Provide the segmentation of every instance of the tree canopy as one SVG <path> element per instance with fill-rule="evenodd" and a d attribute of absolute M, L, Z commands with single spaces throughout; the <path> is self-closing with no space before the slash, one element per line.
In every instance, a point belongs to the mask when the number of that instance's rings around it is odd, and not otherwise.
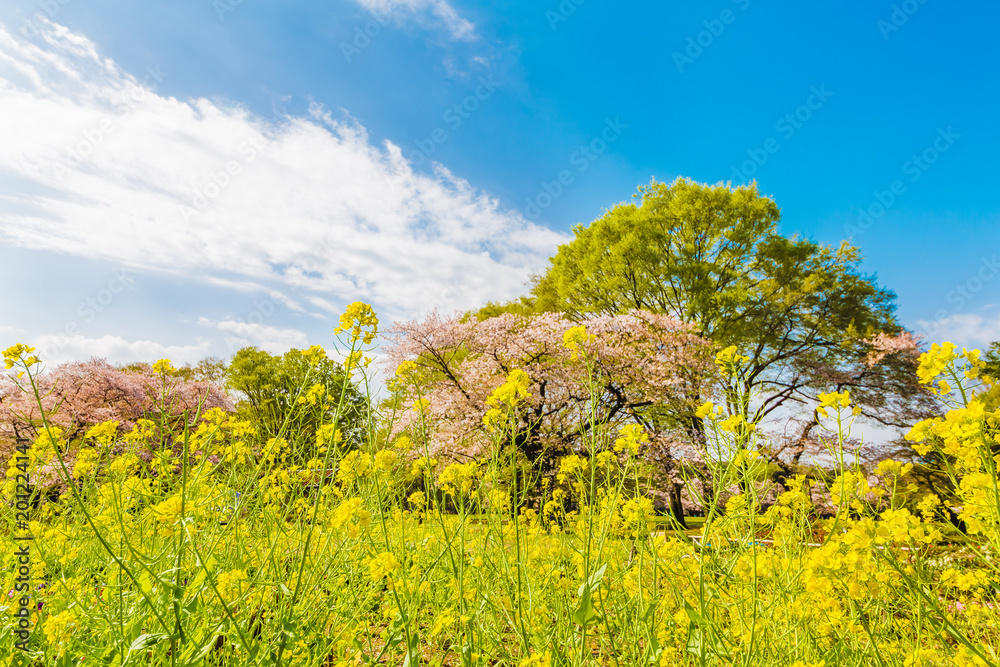
<path fill-rule="evenodd" d="M 544 474 L 555 470 L 557 458 L 576 451 L 595 429 L 640 423 L 650 438 L 645 455 L 659 463 L 658 474 L 675 474 L 675 457 L 689 440 L 675 437 L 678 430 L 661 417 L 664 412 L 682 414 L 694 410 L 711 365 L 706 341 L 690 333 L 690 327 L 664 315 L 635 311 L 626 314 L 588 318 L 585 330 L 558 313 L 522 316 L 509 313 L 486 320 L 428 317 L 422 321 L 397 324 L 389 333 L 394 343 L 387 350 L 387 364 L 398 368 L 396 406 L 402 410 L 393 433 L 412 432 L 427 426 L 431 453 L 451 458 L 488 458 L 493 452 L 489 414 L 491 393 L 513 373 L 522 373 L 527 397 L 518 405 L 517 424 L 509 442 Z M 668 503 L 679 506 L 679 483 L 668 485 Z M 696 455 L 688 445 L 684 453 Z"/>
<path fill-rule="evenodd" d="M 341 365 L 328 358 L 310 360 L 299 349 L 292 349 L 280 356 L 272 355 L 253 346 L 240 349 L 233 357 L 227 371 L 227 387 L 239 393 L 238 411 L 256 426 L 261 436 L 270 437 L 296 432 L 310 438 L 319 426 L 333 422 L 342 393 L 343 400 L 337 425 L 348 442 L 359 440 L 364 426 L 366 400 L 346 375 Z"/>
<path fill-rule="evenodd" d="M 984 364 L 984 374 L 994 378 L 1000 379 L 1000 341 L 995 341 L 990 344 L 983 357 Z"/>
<path fill-rule="evenodd" d="M 761 195 L 755 186 L 704 185 L 680 178 L 671 184 L 655 182 L 639 189 L 635 202 L 616 205 L 590 224 L 573 227 L 574 239 L 560 247 L 545 272 L 535 277 L 529 295 L 508 304 L 489 304 L 476 314 L 480 319 L 504 312 L 529 313 L 556 311 L 577 319 L 595 314 L 616 315 L 635 308 L 665 314 L 695 326 L 700 334 L 721 348 L 735 346 L 751 359 L 740 379 L 745 393 L 758 397 L 753 406 L 730 406 L 744 412 L 749 421 L 759 421 L 782 407 L 813 403 L 817 392 L 850 389 L 874 399 L 869 405 L 860 404 L 866 415 L 889 425 L 904 427 L 923 414 L 922 392 L 907 386 L 904 394 L 916 400 L 897 403 L 878 398 L 877 391 L 889 385 L 913 384 L 916 342 L 906 337 L 895 317 L 895 295 L 861 271 L 859 250 L 845 242 L 836 247 L 778 232 L 780 210 L 772 199 Z"/>

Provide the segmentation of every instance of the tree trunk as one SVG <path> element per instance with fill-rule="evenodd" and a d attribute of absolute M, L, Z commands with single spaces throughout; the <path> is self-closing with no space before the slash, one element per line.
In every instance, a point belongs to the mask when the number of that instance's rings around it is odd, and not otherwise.
<path fill-rule="evenodd" d="M 668 483 L 667 490 L 670 514 L 673 518 L 682 528 L 687 529 L 688 527 L 686 523 L 683 505 L 681 498 L 681 493 L 682 485 L 672 480 Z"/>

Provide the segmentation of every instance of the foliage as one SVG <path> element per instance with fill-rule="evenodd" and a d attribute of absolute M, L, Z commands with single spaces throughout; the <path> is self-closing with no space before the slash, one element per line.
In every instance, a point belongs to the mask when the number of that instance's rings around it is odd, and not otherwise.
<path fill-rule="evenodd" d="M 1000 378 L 1000 341 L 996 341 L 991 343 L 987 351 L 983 356 L 984 366 L 983 370 L 986 375 L 996 378 Z"/>
<path fill-rule="evenodd" d="M 516 370 L 522 377 L 525 400 L 520 403 L 515 436 L 511 443 L 539 473 L 552 475 L 556 458 L 578 450 L 599 424 L 607 428 L 639 423 L 650 438 L 644 450 L 655 471 L 654 489 L 669 486 L 675 508 L 680 501 L 676 474 L 676 458 L 682 449 L 690 456 L 697 454 L 663 414 L 683 415 L 693 411 L 695 398 L 702 393 L 709 364 L 706 343 L 673 318 L 635 310 L 625 315 L 594 317 L 577 326 L 559 314 L 521 316 L 510 314 L 483 320 L 442 319 L 433 314 L 421 322 L 400 323 L 390 333 L 395 344 L 387 350 L 387 364 L 397 369 L 395 387 L 401 414 L 394 430 L 427 438 L 430 454 L 443 460 L 481 460 L 496 454 L 490 450 L 492 422 L 497 418 L 496 391 L 511 386 L 507 375 Z"/>
<path fill-rule="evenodd" d="M 197 382 L 210 383 L 220 386 L 224 385 L 228 367 L 223 359 L 216 357 L 207 357 L 200 360 L 193 366 L 189 364 L 179 367 L 171 367 L 167 373 L 172 377 L 176 377 L 188 382 Z M 117 366 L 118 369 L 128 372 L 150 372 L 152 367 L 150 363 L 136 362 Z"/>
<path fill-rule="evenodd" d="M 344 410 L 339 417 L 343 437 L 354 443 L 359 441 L 367 402 L 348 377 L 343 367 L 332 359 L 314 357 L 315 348 L 304 351 L 292 349 L 282 355 L 272 355 L 255 347 L 244 347 L 235 354 L 227 370 L 227 386 L 240 394 L 237 408 L 240 415 L 266 437 L 281 437 L 293 432 L 299 433 L 306 438 L 312 438 L 321 424 L 330 422 L 338 405 Z"/>
<path fill-rule="evenodd" d="M 221 410 L 208 410 L 188 432 L 179 459 L 109 458 L 117 443 L 158 451 L 170 424 L 140 421 L 125 435 L 103 423 L 85 433 L 89 455 L 69 471 L 62 432 L 48 424 L 9 461 L 4 493 L 20 502 L 19 478 L 55 465 L 68 484 L 59 502 L 3 509 L 5 587 L 25 598 L 26 630 L 12 613 L 3 617 L 0 638 L 28 649 L 8 653 L 9 665 L 110 664 L 339 667 L 366 664 L 556 667 L 636 665 L 815 667 L 825 665 L 905 667 L 996 665 L 999 661 L 1000 555 L 1000 388 L 984 377 L 977 355 L 944 344 L 921 356 L 917 376 L 949 407 L 947 413 L 918 424 L 909 436 L 922 455 L 940 453 L 970 532 L 964 546 L 945 546 L 938 498 L 923 498 L 918 507 L 903 507 L 899 492 L 912 472 L 907 464 L 887 460 L 870 476 L 861 468 L 846 436 L 856 415 L 850 392 L 822 394 L 814 405 L 835 470 L 828 482 L 802 477 L 789 480 L 772 505 L 762 501 L 773 490 L 757 489 L 766 460 L 759 436 L 740 411 L 702 404 L 714 486 L 688 486 L 707 514 L 697 534 L 661 531 L 652 518 L 652 503 L 627 482 L 640 474 L 645 432 L 638 424 L 600 426 L 598 393 L 582 408 L 587 429 L 544 490 L 544 506 L 528 508 L 532 479 L 516 463 L 524 410 L 537 390 L 524 370 L 510 367 L 502 382 L 486 374 L 488 431 L 481 460 L 458 462 L 435 458 L 422 429 L 388 442 L 376 442 L 374 420 L 360 449 L 332 440 L 316 467 L 337 467 L 336 479 L 322 486 L 294 455 L 311 444 L 298 433 L 252 442 L 252 429 Z M 617 330 L 571 327 L 563 331 L 562 347 L 586 367 Z M 40 403 L 31 348 L 16 346 L 5 353 L 16 386 Z M 30 532 L 30 586 L 18 590 L 18 551 Z M 350 352 L 375 336 L 364 320 L 351 332 Z M 720 357 L 724 372 L 734 374 L 746 356 L 734 350 Z M 399 490 L 416 479 L 428 490 L 399 501 Z M 830 516 L 823 519 L 813 499 L 817 490 L 829 498 Z M 364 363 L 347 363 L 346 373 L 365 384 Z M 9 612 L 22 608 L 20 597 L 10 595 Z"/>
<path fill-rule="evenodd" d="M 42 435 L 43 413 L 50 424 L 58 427 L 67 442 L 79 441 L 87 430 L 99 424 L 115 423 L 121 434 L 129 431 L 143 418 L 153 418 L 180 428 L 185 419 L 201 410 L 216 408 L 232 410 L 232 403 L 220 387 L 211 383 L 184 379 L 178 376 L 170 365 L 155 369 L 146 363 L 118 369 L 100 358 L 88 361 L 63 364 L 33 377 L 41 402 L 18 389 L 15 378 L 0 376 L 0 440 L 6 440 L 9 444 L 33 441 Z M 55 469 L 48 469 L 39 481 L 51 482 L 57 477 Z M 69 453 L 71 460 L 75 455 L 75 449 Z"/>
<path fill-rule="evenodd" d="M 536 277 L 530 295 L 510 304 L 491 304 L 477 313 L 482 319 L 504 312 L 529 313 L 556 311 L 576 320 L 593 314 L 616 315 L 637 308 L 667 315 L 696 326 L 699 333 L 722 349 L 735 345 L 749 357 L 739 380 L 741 395 L 754 397 L 756 405 L 729 405 L 753 423 L 809 403 L 817 393 L 852 390 L 865 416 L 900 429 L 927 415 L 930 406 L 914 379 L 916 346 L 894 319 L 894 295 L 861 272 L 859 250 L 843 242 L 838 248 L 777 233 L 780 212 L 773 200 L 758 193 L 756 184 L 734 188 L 724 185 L 708 186 L 681 179 L 669 185 L 655 182 L 639 191 L 637 203 L 616 205 L 588 226 L 574 226 L 575 239 L 559 248 L 545 273 Z M 795 446 L 815 445 L 807 430 L 797 438 Z"/>

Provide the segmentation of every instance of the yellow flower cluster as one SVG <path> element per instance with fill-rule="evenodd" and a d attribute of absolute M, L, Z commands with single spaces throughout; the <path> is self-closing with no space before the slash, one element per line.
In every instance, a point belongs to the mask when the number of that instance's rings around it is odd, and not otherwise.
<path fill-rule="evenodd" d="M 358 450 L 353 450 L 344 457 L 340 462 L 337 478 L 344 486 L 348 486 L 352 484 L 357 480 L 368 476 L 373 471 L 373 461 L 371 455 L 366 452 Z"/>
<path fill-rule="evenodd" d="M 642 444 L 649 442 L 649 437 L 644 428 L 638 424 L 631 424 L 621 428 L 619 432 L 619 437 L 615 440 L 614 449 L 617 452 L 627 451 L 634 456 L 637 455 Z"/>
<path fill-rule="evenodd" d="M 474 461 L 464 464 L 454 463 L 446 467 L 438 477 L 438 481 L 444 491 L 450 495 L 454 495 L 458 492 L 465 494 L 470 493 L 476 480 L 479 475 L 479 465 Z"/>
<path fill-rule="evenodd" d="M 376 452 L 374 459 L 374 469 L 380 472 L 390 472 L 395 467 L 399 457 L 395 451 L 387 449 Z"/>
<path fill-rule="evenodd" d="M 44 623 L 43 628 L 47 641 L 52 645 L 58 648 L 58 654 L 61 655 L 65 652 L 66 645 L 69 644 L 78 625 L 78 618 L 76 612 L 72 609 L 66 609 L 56 614 L 49 617 Z"/>
<path fill-rule="evenodd" d="M 964 379 L 978 379 L 984 364 L 980 359 L 980 351 L 963 349 L 961 354 L 956 353 L 956 345 L 950 342 L 939 344 L 935 343 L 920 357 L 917 375 L 921 383 L 929 385 L 942 375 L 946 375 L 953 381 L 960 382 Z M 930 387 L 931 392 L 941 395 L 948 395 L 953 389 L 948 379 L 943 379 L 938 380 L 936 387 Z M 956 363 L 960 360 L 965 360 L 961 367 Z"/>
<path fill-rule="evenodd" d="M 302 356 L 310 366 L 316 366 L 323 360 L 327 358 L 326 352 L 320 345 L 314 345 L 302 352 Z"/>
<path fill-rule="evenodd" d="M 322 452 L 326 451 L 326 448 L 331 445 L 335 446 L 342 442 L 343 436 L 342 431 L 333 424 L 326 424 L 319 427 L 316 432 L 315 439 L 316 447 Z"/>
<path fill-rule="evenodd" d="M 832 410 L 838 413 L 842 410 L 851 407 L 850 391 L 839 392 L 821 393 L 817 396 L 821 404 L 816 409 L 817 414 L 824 417 L 830 416 L 828 410 Z M 857 406 L 852 409 L 852 415 L 857 415 L 861 413 L 861 408 Z"/>
<path fill-rule="evenodd" d="M 696 413 L 696 417 L 700 419 L 716 419 L 720 417 L 724 414 L 723 408 L 720 406 L 716 408 L 713 402 L 707 401 L 697 408 Z"/>
<path fill-rule="evenodd" d="M 95 440 L 99 444 L 103 446 L 107 446 L 111 444 L 117 435 L 120 424 L 118 421 L 104 421 L 88 429 L 85 434 L 85 438 Z"/>
<path fill-rule="evenodd" d="M 98 452 L 92 448 L 85 447 L 80 449 L 77 453 L 76 459 L 73 470 L 73 478 L 80 479 L 88 477 L 95 470 L 99 456 Z"/>
<path fill-rule="evenodd" d="M 363 564 L 369 568 L 369 576 L 372 581 L 380 581 L 390 575 L 393 571 L 397 569 L 400 565 L 394 554 L 390 552 L 384 552 L 372 557 L 364 560 Z"/>
<path fill-rule="evenodd" d="M 284 438 L 272 437 L 265 443 L 261 453 L 265 460 L 269 462 L 273 462 L 283 457 L 290 449 L 289 443 Z"/>
<path fill-rule="evenodd" d="M 340 318 L 340 325 L 335 329 L 335 333 L 339 334 L 350 329 L 352 343 L 361 338 L 365 345 L 371 344 L 377 335 L 379 321 L 370 305 L 359 301 L 350 304 Z"/>
<path fill-rule="evenodd" d="M 744 355 L 740 355 L 737 346 L 733 345 L 726 348 L 717 353 L 715 358 L 715 362 L 725 376 L 730 376 L 738 372 L 741 367 L 750 361 L 749 357 Z"/>
<path fill-rule="evenodd" d="M 298 397 L 296 402 L 301 405 L 307 405 L 314 406 L 321 405 L 326 392 L 326 386 L 320 383 L 318 383 L 311 386 L 305 393 L 305 394 Z"/>
<path fill-rule="evenodd" d="M 330 524 L 332 528 L 339 529 L 346 526 L 350 537 L 356 537 L 360 534 L 360 530 L 368 526 L 371 519 L 371 513 L 365 507 L 361 498 L 353 497 L 343 501 L 332 514 Z"/>
<path fill-rule="evenodd" d="M 216 584 L 216 588 L 219 594 L 226 602 L 230 603 L 241 598 L 248 588 L 248 578 L 246 572 L 240 568 L 228 571 L 220 572 L 217 577 Z"/>
<path fill-rule="evenodd" d="M 583 351 L 581 346 L 593 341 L 593 336 L 589 335 L 585 326 L 579 325 L 571 328 L 564 332 L 563 339 L 563 346 L 571 351 L 571 358 L 576 361 L 579 357 L 579 354 Z"/>
<path fill-rule="evenodd" d="M 32 347 L 22 344 L 16 344 L 4 350 L 2 354 L 4 358 L 6 369 L 10 369 L 16 364 L 21 364 L 25 367 L 30 367 L 40 362 L 39 358 L 33 354 L 36 350 Z"/>
<path fill-rule="evenodd" d="M 505 382 L 492 392 L 486 403 L 495 408 L 502 406 L 515 406 L 532 395 L 529 390 L 532 381 L 524 370 L 516 369 L 510 372 Z"/>
<path fill-rule="evenodd" d="M 411 475 L 416 476 L 421 476 L 425 470 L 429 472 L 438 465 L 438 460 L 431 457 L 421 457 L 413 461 L 411 468 Z"/>
<path fill-rule="evenodd" d="M 175 374 L 176 370 L 169 359 L 160 359 L 151 366 L 154 373 L 165 376 Z"/>

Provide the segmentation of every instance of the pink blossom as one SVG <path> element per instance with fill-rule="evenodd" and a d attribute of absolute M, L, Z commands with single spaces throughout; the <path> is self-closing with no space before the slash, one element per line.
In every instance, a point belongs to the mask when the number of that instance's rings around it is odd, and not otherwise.
<path fill-rule="evenodd" d="M 594 317 L 577 323 L 555 313 L 529 316 L 507 314 L 481 321 L 439 317 L 436 313 L 419 322 L 396 323 L 388 333 L 393 345 L 388 349 L 386 362 L 392 371 L 404 361 L 415 361 L 425 377 L 419 386 L 420 396 L 429 401 L 430 443 L 432 453 L 456 457 L 478 457 L 486 452 L 490 441 L 481 421 L 488 408 L 486 400 L 512 370 L 524 370 L 531 380 L 531 395 L 520 411 L 519 433 L 524 441 L 522 449 L 533 458 L 545 451 L 571 451 L 589 427 L 590 380 L 587 371 L 589 362 L 597 398 L 597 422 L 613 427 L 641 419 L 654 406 L 662 406 L 675 414 L 692 414 L 710 364 L 708 343 L 694 334 L 689 326 L 667 316 L 636 310 L 626 315 Z M 563 342 L 563 333 L 577 324 L 584 324 L 593 341 L 582 345 L 585 355 L 576 359 Z M 416 427 L 420 419 L 412 404 L 419 394 L 412 385 L 406 390 L 405 408 L 394 426 L 394 434 Z M 656 428 L 646 419 L 654 444 L 673 445 L 678 441 Z"/>

